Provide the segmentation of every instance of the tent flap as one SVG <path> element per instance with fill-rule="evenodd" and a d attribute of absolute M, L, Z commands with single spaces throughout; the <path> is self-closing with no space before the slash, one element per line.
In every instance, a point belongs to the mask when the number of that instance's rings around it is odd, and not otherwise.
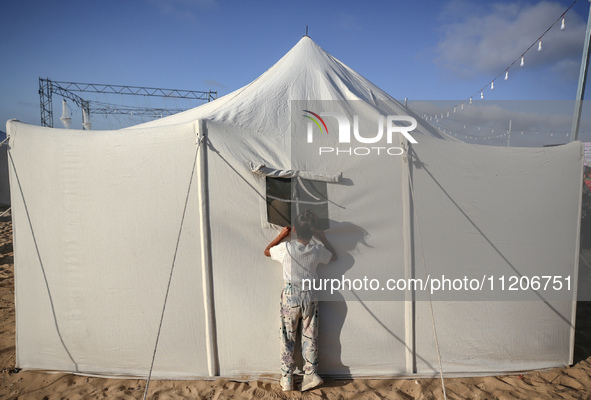
<path fill-rule="evenodd" d="M 287 178 L 300 177 L 306 179 L 334 183 L 338 183 L 342 177 L 342 173 L 336 174 L 338 175 L 311 171 L 293 170 L 284 170 L 268 167 L 263 163 L 255 164 L 251 162 L 249 165 L 253 173 L 255 173 L 266 176 L 278 178 Z"/>

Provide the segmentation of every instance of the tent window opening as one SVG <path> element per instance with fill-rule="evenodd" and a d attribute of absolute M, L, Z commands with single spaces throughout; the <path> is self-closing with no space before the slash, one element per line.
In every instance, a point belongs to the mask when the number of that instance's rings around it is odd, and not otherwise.
<path fill-rule="evenodd" d="M 282 226 L 292 226 L 292 217 L 296 216 L 307 209 L 313 210 L 318 216 L 318 224 L 317 228 L 323 230 L 329 229 L 328 203 L 327 194 L 327 182 L 305 179 L 300 177 L 286 178 L 277 178 L 266 176 L 266 192 L 267 218 L 268 222 L 274 224 Z"/>

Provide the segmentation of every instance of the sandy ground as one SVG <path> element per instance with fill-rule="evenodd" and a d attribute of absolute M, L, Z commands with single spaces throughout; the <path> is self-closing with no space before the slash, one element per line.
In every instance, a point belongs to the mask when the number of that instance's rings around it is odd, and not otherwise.
<path fill-rule="evenodd" d="M 15 323 L 12 230 L 12 225 L 9 217 L 1 217 L 0 225 L 0 399 L 143 399 L 146 381 L 135 379 L 131 380 L 95 378 L 65 374 L 56 374 L 15 370 Z M 307 392 L 282 392 L 278 383 L 255 381 L 244 383 L 221 379 L 213 381 L 151 381 L 148 393 L 148 399 L 364 399 L 443 399 L 441 380 L 437 379 L 420 379 L 372 380 L 368 379 L 328 380 L 318 388 Z M 579 302 L 577 312 L 575 364 L 571 367 L 532 372 L 522 375 L 470 378 L 445 378 L 448 399 L 500 399 L 591 399 L 591 302 Z"/>

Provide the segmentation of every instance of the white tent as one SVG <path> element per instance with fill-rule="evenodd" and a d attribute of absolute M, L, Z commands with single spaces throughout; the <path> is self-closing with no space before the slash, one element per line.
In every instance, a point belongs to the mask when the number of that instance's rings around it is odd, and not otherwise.
<path fill-rule="evenodd" d="M 281 266 L 263 256 L 262 251 L 279 230 L 268 222 L 266 173 L 324 183 L 329 226 L 327 235 L 336 248 L 340 259 L 319 270 L 321 277 L 367 278 L 381 280 L 455 274 L 482 279 L 484 274 L 513 275 L 571 276 L 576 283 L 583 149 L 579 142 L 552 148 L 529 149 L 497 148 L 464 144 L 442 135 L 421 121 L 411 135 L 417 142 L 410 150 L 405 135 L 394 135 L 393 147 L 403 149 L 403 155 L 312 154 L 299 131 L 302 110 L 345 113 L 350 116 L 413 116 L 410 111 L 306 37 L 254 82 L 215 101 L 177 115 L 120 131 L 78 131 L 43 128 L 12 121 L 7 123 L 14 230 L 18 368 L 69 371 L 89 374 L 147 376 L 160 332 L 153 373 L 155 378 L 240 377 L 268 376 L 279 372 L 279 297 L 282 281 Z M 491 292 L 488 301 L 429 300 L 417 291 L 405 290 L 394 300 L 366 289 L 341 292 L 321 304 L 320 373 L 337 376 L 410 376 L 438 374 L 440 360 L 444 375 L 497 373 L 572 364 L 576 296 L 573 290 L 564 298 L 533 297 L 526 301 L 506 298 L 507 293 Z M 336 138 L 335 134 L 321 136 L 314 132 L 317 145 Z M 330 132 L 336 132 L 336 118 L 325 117 Z"/>

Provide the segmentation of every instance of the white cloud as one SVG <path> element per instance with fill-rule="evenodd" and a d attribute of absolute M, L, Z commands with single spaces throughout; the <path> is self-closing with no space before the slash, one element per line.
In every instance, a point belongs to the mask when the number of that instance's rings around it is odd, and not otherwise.
<path fill-rule="evenodd" d="M 487 101 L 477 101 L 471 106 L 467 102 L 462 110 L 459 106 L 456 113 L 450 113 L 449 118 L 442 119 L 443 122 L 450 121 L 477 126 L 502 126 L 507 127 L 511 119 L 514 130 L 556 130 L 554 131 L 569 129 L 572 121 L 572 113 L 574 102 L 565 100 L 519 100 Z M 420 115 L 424 113 L 428 114 L 439 113 L 446 115 L 450 108 L 451 101 L 423 101 L 411 103 L 410 107 Z M 589 125 L 590 121 L 584 120 L 585 125 Z"/>
<path fill-rule="evenodd" d="M 552 66 L 552 72 L 559 76 L 562 76 L 569 80 L 578 81 L 581 64 L 581 58 L 568 58 L 555 62 Z"/>
<path fill-rule="evenodd" d="M 449 109 L 456 103 L 449 101 L 434 101 L 412 102 L 409 107 L 420 115 L 425 114 L 444 113 L 444 118 L 438 121 L 437 124 L 445 127 L 449 130 L 460 133 L 469 132 L 470 135 L 481 136 L 486 136 L 485 131 L 490 132 L 493 127 L 497 133 L 502 133 L 507 129 L 511 120 L 513 132 L 525 131 L 530 134 L 534 132 L 563 134 L 570 131 L 574 101 L 560 100 L 528 100 L 486 101 L 477 101 L 472 105 L 466 104 L 462 111 L 459 106 L 456 113 L 450 113 L 450 117 L 445 117 Z M 581 132 L 591 132 L 591 119 L 585 116 L 591 115 L 591 104 L 585 102 L 583 116 L 581 123 Z M 476 130 L 477 126 L 483 130 Z"/>
<path fill-rule="evenodd" d="M 568 76 L 572 75 L 573 62 L 580 62 L 585 29 L 585 22 L 572 10 L 566 14 L 566 29 L 561 31 L 559 22 L 542 38 L 542 52 L 537 51 L 537 39 L 559 18 L 566 8 L 565 4 L 543 1 L 535 4 L 513 3 L 490 3 L 476 11 L 474 4 L 458 0 L 450 1 L 442 16 L 442 25 L 443 39 L 438 43 L 436 63 L 462 78 L 470 78 L 477 74 L 498 75 L 524 52 L 532 43 L 536 44 L 525 56 L 525 65 L 529 68 L 544 66 L 550 67 L 555 71 Z M 519 62 L 512 67 L 519 68 Z"/>

